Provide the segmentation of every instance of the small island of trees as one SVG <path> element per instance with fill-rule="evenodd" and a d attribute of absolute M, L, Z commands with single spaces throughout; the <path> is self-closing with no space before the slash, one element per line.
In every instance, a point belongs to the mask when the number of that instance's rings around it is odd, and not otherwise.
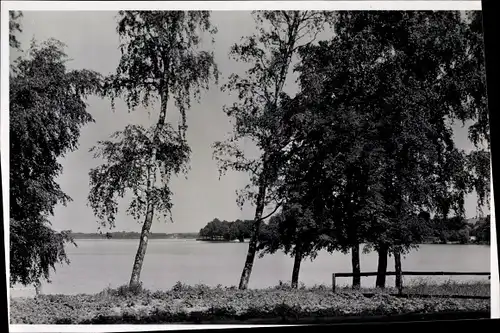
<path fill-rule="evenodd" d="M 217 218 L 215 219 L 209 222 L 204 228 L 200 229 L 198 237 L 199 240 L 214 241 L 232 241 L 237 240 L 240 242 L 244 242 L 244 240 L 251 237 L 251 230 L 252 220 L 238 220 L 230 222 L 225 220 L 221 221 Z"/>

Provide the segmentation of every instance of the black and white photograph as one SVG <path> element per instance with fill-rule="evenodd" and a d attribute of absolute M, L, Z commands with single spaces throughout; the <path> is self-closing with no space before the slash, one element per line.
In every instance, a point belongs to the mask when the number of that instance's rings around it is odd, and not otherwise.
<path fill-rule="evenodd" d="M 334 2 L 282 2 L 282 8 L 261 2 L 191 3 L 106 2 L 90 5 L 34 5 L 2 1 L 2 38 L 2 166 L 6 265 L 10 325 L 169 324 L 252 325 L 375 321 L 390 317 L 400 321 L 492 317 L 492 298 L 498 299 L 498 277 L 492 275 L 494 222 L 492 204 L 490 137 L 481 2 L 467 1 L 441 8 L 389 8 L 390 1 L 335 6 Z"/>

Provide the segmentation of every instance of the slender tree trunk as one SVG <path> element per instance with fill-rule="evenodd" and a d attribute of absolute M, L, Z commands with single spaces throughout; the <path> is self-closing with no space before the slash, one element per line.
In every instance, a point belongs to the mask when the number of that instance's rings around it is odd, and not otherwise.
<path fill-rule="evenodd" d="M 148 238 L 152 225 L 154 214 L 154 206 L 150 201 L 150 194 L 153 188 L 155 180 L 155 175 L 156 171 L 155 166 L 157 149 L 156 144 L 158 140 L 158 136 L 161 132 L 165 123 L 166 119 L 168 96 L 168 90 L 166 88 L 162 89 L 160 113 L 153 139 L 153 147 L 150 159 L 147 166 L 147 173 L 148 177 L 147 181 L 146 192 L 147 207 L 145 219 L 142 228 L 137 252 L 135 258 L 129 285 L 130 288 L 140 283 L 140 275 L 142 268 L 147 248 Z"/>
<path fill-rule="evenodd" d="M 37 281 L 37 283 L 36 281 L 34 285 L 35 287 L 35 292 L 36 296 L 40 295 L 42 293 L 42 289 L 41 282 Z"/>
<path fill-rule="evenodd" d="M 257 203 L 254 220 L 252 224 L 252 231 L 245 263 L 241 276 L 239 285 L 239 289 L 243 290 L 248 288 L 248 285 L 253 266 L 257 248 L 257 245 L 261 222 L 261 218 L 263 213 L 266 189 L 263 179 L 264 175 L 262 173 L 261 176 L 262 180 L 260 185 L 257 199 Z"/>
<path fill-rule="evenodd" d="M 358 276 L 353 276 L 352 288 L 355 289 L 359 289 L 360 287 L 361 278 L 359 275 L 361 271 L 360 270 L 360 258 L 359 243 L 357 246 L 353 246 L 351 256 L 352 254 L 352 270 L 353 274 L 358 274 Z"/>
<path fill-rule="evenodd" d="M 395 269 L 395 274 L 396 272 L 395 281 L 395 285 L 398 290 L 398 291 L 401 295 L 402 291 L 402 270 L 401 257 L 401 253 L 398 249 L 394 251 Z"/>
<path fill-rule="evenodd" d="M 376 287 L 379 288 L 385 288 L 386 278 L 387 266 L 388 254 L 388 250 L 387 246 L 383 245 L 379 248 L 378 255 L 378 266 L 376 282 Z"/>
<path fill-rule="evenodd" d="M 293 289 L 297 289 L 298 287 L 299 275 L 301 262 L 302 260 L 302 254 L 300 250 L 301 249 L 296 249 L 295 257 L 294 262 L 292 274 L 291 288 Z"/>
<path fill-rule="evenodd" d="M 247 289 L 255 257 L 262 216 L 265 204 L 266 187 L 267 187 L 265 176 L 266 164 L 266 158 L 264 153 L 264 165 L 263 172 L 260 176 L 259 183 L 259 191 L 258 195 L 254 221 L 252 228 L 252 234 L 250 239 L 248 251 L 244 267 L 240 278 L 239 289 Z M 298 36 L 300 21 L 295 19 L 289 24 L 287 47 L 283 55 L 283 62 L 280 69 L 278 79 L 275 83 L 275 91 L 273 104 L 273 108 L 277 110 L 279 103 L 279 97 L 285 83 L 289 67 L 292 60 L 295 45 Z"/>
<path fill-rule="evenodd" d="M 154 209 L 153 205 L 149 204 L 148 207 L 144 223 L 142 228 L 140 241 L 139 242 L 139 246 L 135 258 L 132 272 L 129 284 L 129 287 L 132 287 L 140 283 L 140 275 L 146 252 L 148 241 L 149 232 L 151 228 L 154 214 Z"/>

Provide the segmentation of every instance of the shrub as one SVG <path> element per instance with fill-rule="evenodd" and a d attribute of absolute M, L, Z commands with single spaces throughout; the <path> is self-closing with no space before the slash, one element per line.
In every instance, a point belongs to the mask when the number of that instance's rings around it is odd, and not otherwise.
<path fill-rule="evenodd" d="M 123 286 L 115 289 L 109 288 L 96 295 L 44 295 L 34 298 L 15 298 L 11 300 L 11 320 L 13 324 L 47 324 L 70 323 L 74 324 L 153 323 L 195 322 L 215 320 L 240 320 L 270 318 L 279 318 L 284 321 L 312 317 L 326 317 L 393 315 L 415 313 L 428 313 L 454 311 L 475 311 L 488 312 L 490 308 L 490 300 L 437 298 L 398 298 L 383 292 L 376 293 L 373 297 L 365 297 L 362 292 L 349 289 L 341 289 L 335 294 L 326 286 L 316 286 L 312 288 L 293 290 L 282 284 L 276 287 L 262 290 L 239 290 L 235 288 L 209 287 L 205 285 L 188 286 L 179 282 L 169 291 L 158 291 L 151 293 L 143 288 L 131 289 Z M 466 285 L 449 282 L 440 288 L 456 291 L 459 285 L 466 289 Z M 426 286 L 423 282 L 414 288 Z"/>

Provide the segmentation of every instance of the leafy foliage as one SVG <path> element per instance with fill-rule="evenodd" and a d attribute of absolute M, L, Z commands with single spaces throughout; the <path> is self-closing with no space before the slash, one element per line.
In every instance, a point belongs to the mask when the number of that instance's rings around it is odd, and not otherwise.
<path fill-rule="evenodd" d="M 266 254 L 273 254 L 280 250 L 287 254 L 294 256 L 298 253 L 301 259 L 309 256 L 312 260 L 317 256 L 317 251 L 320 247 L 321 239 L 318 240 L 318 235 L 322 235 L 318 229 L 318 225 L 312 215 L 312 211 L 304 208 L 297 204 L 295 205 L 285 206 L 281 212 L 272 217 L 269 222 L 264 226 L 259 239 L 259 244 L 260 256 L 262 257 Z"/>
<path fill-rule="evenodd" d="M 112 141 L 99 142 L 98 146 L 93 149 L 96 153 L 95 157 L 103 157 L 108 162 L 90 172 L 92 189 L 89 195 L 89 202 L 98 218 L 105 224 L 113 228 L 118 205 L 117 199 L 124 196 L 126 189 L 133 191 L 134 197 L 127 211 L 138 219 L 145 214 L 147 206 L 151 205 L 164 215 L 170 212 L 171 206 L 168 182 L 172 174 L 187 172 L 190 150 L 183 137 L 186 129 L 185 112 L 190 106 L 192 94 L 198 99 L 201 89 L 207 88 L 211 77 L 217 78 L 217 72 L 212 53 L 197 50 L 201 44 L 200 31 L 215 32 L 209 22 L 209 13 L 194 11 L 187 12 L 173 11 L 120 11 L 117 31 L 120 35 L 122 56 L 116 72 L 107 79 L 106 86 L 112 99 L 123 97 L 131 110 L 140 105 L 149 106 L 153 98 L 161 100 L 160 115 L 157 123 L 153 127 L 146 129 L 140 126 L 130 125 L 124 131 L 115 133 Z M 167 103 L 171 94 L 181 112 L 182 120 L 177 135 L 166 122 Z M 160 175 L 161 184 L 156 186 L 157 173 Z"/>
<path fill-rule="evenodd" d="M 218 80 L 218 72 L 212 52 L 199 49 L 204 33 L 214 34 L 218 31 L 210 22 L 210 13 L 205 11 L 120 11 L 117 31 L 121 39 L 120 48 L 122 55 L 115 75 L 109 77 L 108 84 L 110 88 L 112 100 L 119 96 L 123 96 L 130 110 L 134 109 L 141 104 L 145 106 L 149 105 L 151 99 L 155 100 L 159 97 L 167 99 L 171 93 L 181 116 L 180 130 L 185 131 L 187 127 L 185 113 L 190 107 L 192 97 L 199 98 L 202 90 L 208 88 L 212 78 Z"/>
<path fill-rule="evenodd" d="M 230 56 L 248 66 L 244 76 L 231 74 L 222 91 L 237 93 L 238 101 L 223 110 L 233 122 L 233 132 L 227 140 L 214 143 L 214 155 L 222 176 L 228 169 L 248 173 L 251 181 L 239 192 L 238 205 L 250 201 L 256 208 L 254 220 L 229 222 L 215 219 L 199 232 L 201 238 L 231 240 L 252 236 L 239 288 L 246 289 L 256 250 L 262 255 L 280 250 L 299 257 L 314 257 L 320 249 L 346 252 L 364 242 L 380 253 L 409 251 L 432 234 L 446 240 L 452 238 L 464 243 L 474 234 L 479 240 L 490 236 L 486 221 L 473 228 L 463 224 L 465 196 L 476 190 L 479 208 L 489 205 L 490 171 L 489 137 L 480 12 L 367 12 L 272 11 L 253 13 L 258 31 L 231 48 Z M 129 191 L 134 196 L 126 212 L 138 220 L 145 217 L 133 275 L 140 271 L 153 216 L 170 218 L 172 194 L 168 186 L 171 175 L 188 172 L 190 151 L 186 142 L 187 110 L 219 75 L 212 52 L 201 50 L 202 34 L 215 34 L 208 11 L 120 11 L 117 30 L 122 54 L 116 73 L 108 77 L 102 90 L 99 74 L 87 70 L 67 71 L 63 44 L 51 40 L 40 46 L 33 43 L 27 57 L 18 59 L 11 74 L 11 151 L 16 152 L 11 161 L 11 269 L 13 282 L 31 283 L 49 277 L 49 269 L 59 262 L 67 262 L 63 245 L 72 238 L 66 233 L 55 233 L 47 220 L 55 205 L 70 200 L 54 180 L 62 171 L 57 159 L 76 148 L 81 126 L 93 120 L 83 100 L 89 95 L 106 93 L 113 100 L 123 97 L 129 110 L 160 101 L 159 120 L 150 128 L 130 124 L 93 148 L 94 156 L 106 161 L 90 172 L 91 187 L 89 203 L 102 226 L 114 227 L 119 201 Z M 457 148 L 453 140 L 453 121 L 470 122 L 469 137 L 476 149 L 468 153 Z M 294 97 L 286 94 L 285 83 L 292 69 L 299 73 L 300 90 Z M 167 121 L 167 105 L 172 97 L 181 116 L 177 131 Z M 10 12 L 10 47 L 20 48 L 14 33 L 20 30 L 19 13 Z M 334 20 L 335 37 L 315 44 L 316 36 Z M 247 156 L 241 145 L 246 139 L 254 142 L 262 154 L 255 158 Z M 263 218 L 264 207 L 274 204 L 274 211 Z M 270 215 L 269 223 L 259 226 Z"/>
<path fill-rule="evenodd" d="M 476 238 L 476 242 L 481 243 L 485 243 L 489 244 L 490 243 L 491 235 L 491 229 L 490 231 L 491 222 L 490 215 L 488 215 L 484 218 L 479 220 L 477 224 L 473 227 L 470 233 L 471 236 L 475 236 Z"/>
<path fill-rule="evenodd" d="M 90 171 L 90 181 L 91 191 L 89 195 L 89 202 L 96 216 L 102 221 L 102 225 L 114 227 L 116 215 L 118 211 L 118 198 L 123 198 L 128 189 L 133 192 L 133 198 L 126 212 L 138 220 L 146 215 L 147 203 L 154 204 L 155 212 L 164 218 L 170 217 L 170 212 L 172 207 L 171 198 L 172 194 L 168 186 L 172 174 L 187 172 L 187 164 L 189 160 L 190 149 L 171 127 L 167 126 L 163 127 L 162 132 L 158 136 L 161 144 L 154 145 L 153 138 L 155 128 L 145 128 L 138 125 L 128 125 L 124 131 L 115 132 L 112 136 L 112 140 L 99 141 L 97 146 L 92 149 L 95 158 L 103 158 L 108 162 Z M 151 189 L 147 198 L 149 177 L 148 170 L 149 157 L 153 154 L 153 147 L 157 147 L 154 170 L 159 171 L 153 176 L 156 184 L 156 177 L 160 178 L 159 185 Z"/>
<path fill-rule="evenodd" d="M 302 48 L 302 62 L 297 68 L 300 73 L 301 91 L 299 95 L 304 109 L 299 119 L 312 119 L 292 126 L 297 131 L 302 133 L 304 149 L 292 152 L 302 157 L 310 151 L 307 167 L 302 169 L 321 173 L 320 168 L 312 169 L 314 160 L 330 174 L 314 184 L 303 174 L 302 179 L 319 192 L 315 199 L 321 197 L 329 208 L 333 224 L 327 235 L 338 248 L 346 249 L 367 236 L 372 236 L 374 242 L 391 244 L 408 248 L 424 236 L 427 228 L 417 216 L 422 209 L 437 212 L 445 216 L 452 212 L 463 215 L 463 197 L 477 187 L 482 198 L 486 197 L 488 154 L 475 152 L 468 156 L 454 146 L 450 118 L 471 119 L 485 112 L 482 102 L 473 100 L 472 95 L 481 91 L 482 80 L 468 82 L 467 75 L 477 70 L 478 61 L 469 53 L 469 49 L 478 48 L 474 40 L 468 45 L 469 27 L 457 13 L 381 12 L 339 12 L 335 27 L 337 35 L 330 41 Z M 327 164 L 325 155 L 336 157 L 334 164 Z M 325 209 L 320 207 L 318 211 L 323 217 Z M 314 117 L 321 119 L 315 127 Z M 487 134 L 483 131 L 479 135 L 486 139 Z"/>
<path fill-rule="evenodd" d="M 252 183 L 242 191 L 238 202 L 241 206 L 247 199 L 257 206 L 258 191 L 253 188 L 263 182 L 262 176 L 266 178 L 266 188 L 272 183 L 272 176 L 271 165 L 279 162 L 276 157 L 272 162 L 268 152 L 282 150 L 288 143 L 281 133 L 282 108 L 290 99 L 284 91 L 284 87 L 291 63 L 300 46 L 312 43 L 327 21 L 330 16 L 328 12 L 312 11 L 296 12 L 282 11 L 273 12 L 267 11 L 257 11 L 252 13 L 257 26 L 257 33 L 248 37 L 243 38 L 243 43 L 232 46 L 230 54 L 235 60 L 249 64 L 250 68 L 245 73 L 245 78 L 235 74 L 231 74 L 227 83 L 222 87 L 223 91 L 236 92 L 239 100 L 232 105 L 224 107 L 224 111 L 233 122 L 234 130 L 231 137 L 221 142 L 214 142 L 214 157 L 219 164 L 221 175 L 230 170 L 240 171 L 249 173 Z M 244 152 L 239 145 L 242 140 L 250 140 L 255 143 L 260 150 L 267 153 L 255 159 L 246 157 Z M 266 204 L 273 201 L 274 197 L 270 194 L 265 200 Z M 264 163 L 268 164 L 268 169 L 263 169 Z"/>
<path fill-rule="evenodd" d="M 70 243 L 76 246 L 68 231 L 57 232 L 50 228 L 50 222 L 43 216 L 36 216 L 30 219 L 29 224 L 25 219 L 24 221 L 10 220 L 10 241 L 11 247 L 10 251 L 11 265 L 10 269 L 11 283 L 20 283 L 26 285 L 33 283 L 38 283 L 42 278 L 50 282 L 50 270 L 56 270 L 56 264 L 69 264 L 70 262 L 66 255 L 65 248 L 66 243 Z"/>
<path fill-rule="evenodd" d="M 245 238 L 249 238 L 251 235 L 251 223 L 254 221 L 247 221 L 237 220 L 233 222 L 221 221 L 216 218 L 209 222 L 205 227 L 201 229 L 198 235 L 199 238 L 207 240 L 219 240 L 232 241 L 237 239 L 241 242 L 243 242 Z"/>
<path fill-rule="evenodd" d="M 437 217 L 432 220 L 432 227 L 434 239 L 439 241 L 445 244 L 451 242 L 458 242 L 462 244 L 476 243 L 483 244 L 490 244 L 490 217 L 488 214 L 486 217 L 480 218 L 473 224 L 458 216 L 446 219 Z"/>
<path fill-rule="evenodd" d="M 478 147 L 488 136 L 482 56 L 477 15 L 469 15 L 467 20 L 457 12 L 340 12 L 336 16 L 335 35 L 331 40 L 299 47 L 300 63 L 295 68 L 299 73 L 300 92 L 280 108 L 280 127 L 272 130 L 274 142 L 281 140 L 287 143 L 285 147 L 271 151 L 268 158 L 281 162 L 281 167 L 274 170 L 274 194 L 283 206 L 296 207 L 293 218 L 285 218 L 283 214 L 269 223 L 259 245 L 262 254 L 282 249 L 286 251 L 314 239 L 315 246 L 309 247 L 311 253 L 324 246 L 331 251 L 347 251 L 364 241 L 377 250 L 405 252 L 425 241 L 432 232 L 429 211 L 446 220 L 451 213 L 459 217 L 464 216 L 464 197 L 475 189 L 479 195 L 478 206 L 487 203 L 489 191 L 489 153 L 482 149 L 467 153 L 455 147 L 452 125 L 453 120 L 476 121 L 470 129 L 470 140 Z M 299 233 L 300 220 L 314 236 Z M 468 231 L 460 232 L 460 242 L 468 240 Z"/>
<path fill-rule="evenodd" d="M 466 164 L 467 170 L 471 178 L 470 181 L 472 183 L 472 187 L 476 192 L 478 196 L 478 200 L 477 205 L 480 211 L 485 206 L 489 207 L 490 181 L 490 154 L 488 151 L 480 149 L 480 150 L 471 151 L 467 156 Z"/>
<path fill-rule="evenodd" d="M 67 58 L 64 52 L 64 43 L 51 39 L 41 44 L 33 43 L 24 57 L 17 59 L 10 77 L 10 175 L 11 257 L 11 283 L 19 282 L 26 284 L 38 282 L 42 278 L 48 279 L 50 270 L 57 263 L 67 262 L 63 244 L 70 240 L 66 232 L 58 233 L 51 229 L 48 219 L 56 204 L 66 204 L 71 198 L 63 192 L 54 179 L 63 171 L 58 159 L 77 148 L 81 127 L 94 120 L 86 110 L 85 99 L 90 95 L 101 94 L 100 74 L 87 70 L 67 70 L 66 66 Z"/>
<path fill-rule="evenodd" d="M 9 44 L 10 48 L 20 49 L 21 45 L 19 41 L 16 36 L 16 33 L 21 32 L 22 32 L 21 23 L 20 25 L 19 20 L 23 15 L 21 11 L 9 11 Z"/>
<path fill-rule="evenodd" d="M 390 47 L 392 56 L 380 65 L 386 74 L 378 76 L 383 80 L 389 80 L 383 85 L 385 94 L 380 96 L 386 107 L 383 117 L 391 129 L 390 136 L 379 135 L 384 139 L 385 153 L 391 163 L 383 169 L 387 173 L 384 196 L 393 209 L 384 213 L 389 217 L 389 225 L 382 224 L 381 229 L 390 231 L 392 226 L 402 231 L 406 221 L 411 221 L 421 208 L 435 212 L 445 217 L 452 212 L 460 216 L 464 215 L 464 196 L 483 184 L 479 191 L 482 197 L 490 188 L 480 181 L 471 182 L 466 153 L 455 147 L 450 119 L 474 119 L 487 111 L 481 99 L 474 99 L 474 94 L 486 95 L 482 80 L 469 81 L 468 77 L 481 69 L 476 65 L 484 59 L 473 58 L 468 49 L 481 47 L 476 44 L 470 44 L 468 37 L 469 27 L 458 12 L 437 13 L 377 13 L 372 16 L 357 16 L 350 21 L 352 30 L 363 35 L 378 31 L 386 38 L 380 40 L 383 46 Z M 489 184 L 489 176 L 478 169 L 477 176 Z M 356 29 L 356 20 L 366 23 L 364 27 Z M 398 245 L 410 246 L 399 239 Z M 487 139 L 487 133 L 475 133 Z M 390 21 L 390 26 L 379 23 Z M 412 240 L 411 233 L 406 239 Z"/>

